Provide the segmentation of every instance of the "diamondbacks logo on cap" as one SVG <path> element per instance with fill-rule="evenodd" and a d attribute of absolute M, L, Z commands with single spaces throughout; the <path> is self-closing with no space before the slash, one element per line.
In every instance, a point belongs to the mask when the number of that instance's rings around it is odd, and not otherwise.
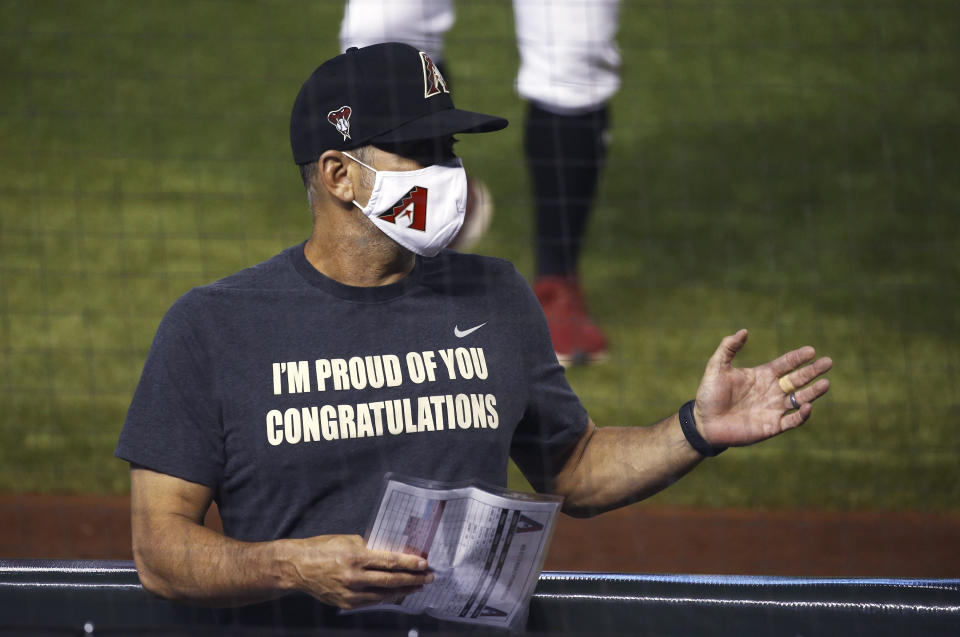
<path fill-rule="evenodd" d="M 427 98 L 443 93 L 449 93 L 447 85 L 442 75 L 436 65 L 426 53 L 421 51 L 420 55 L 422 62 L 424 81 L 424 97 Z"/>
<path fill-rule="evenodd" d="M 415 186 L 397 201 L 391 209 L 380 214 L 378 218 L 387 222 L 399 225 L 397 220 L 402 219 L 408 222 L 406 227 L 426 232 L 427 208 L 427 187 Z"/>
<path fill-rule="evenodd" d="M 328 121 L 343 135 L 344 141 L 350 138 L 350 117 L 353 110 L 348 106 L 343 106 L 337 110 L 329 112 L 327 116 Z"/>

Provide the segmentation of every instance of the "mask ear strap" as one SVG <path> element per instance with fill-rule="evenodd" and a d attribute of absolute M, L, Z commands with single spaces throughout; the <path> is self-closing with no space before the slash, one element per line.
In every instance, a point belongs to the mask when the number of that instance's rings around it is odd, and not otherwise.
<path fill-rule="evenodd" d="M 342 151 L 344 155 L 345 155 L 355 162 L 373 172 L 377 174 L 376 170 L 345 151 Z M 365 207 L 361 205 L 354 199 L 352 201 L 353 205 L 354 205 L 362 211 L 365 211 Z"/>
<path fill-rule="evenodd" d="M 345 155 L 351 159 L 355 162 L 368 169 L 375 173 L 379 172 L 372 167 L 366 164 L 345 151 L 342 151 L 344 155 Z"/>
<path fill-rule="evenodd" d="M 354 157 L 345 151 L 342 151 L 344 155 L 345 155 L 360 165 L 368 169 L 377 174 L 377 171 L 363 162 Z M 362 211 L 365 211 L 365 207 L 361 205 L 354 199 L 352 201 L 353 205 L 354 205 Z M 368 203 L 369 206 L 369 200 Z"/>

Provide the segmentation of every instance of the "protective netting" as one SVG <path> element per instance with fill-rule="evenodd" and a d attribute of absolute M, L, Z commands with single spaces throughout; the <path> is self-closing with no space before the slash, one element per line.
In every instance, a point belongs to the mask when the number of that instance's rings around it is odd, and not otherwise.
<path fill-rule="evenodd" d="M 675 410 L 694 394 L 704 363 L 722 336 L 744 326 L 752 330 L 741 364 L 757 363 L 806 342 L 835 358 L 834 388 L 804 429 L 754 448 L 726 453 L 654 500 L 658 504 L 955 511 L 960 502 L 957 473 L 960 358 L 960 235 L 955 217 L 960 207 L 960 14 L 954 1 L 626 1 L 621 6 L 618 40 L 623 60 L 622 85 L 611 104 L 610 148 L 587 238 L 581 272 L 591 311 L 611 339 L 610 361 L 571 371 L 568 376 L 597 423 L 645 425 Z M 317 64 L 336 53 L 342 2 L 176 0 L 160 3 L 0 0 L 0 480 L 2 491 L 124 493 L 128 467 L 110 457 L 153 333 L 166 308 L 185 291 L 260 261 L 308 236 L 311 219 L 286 137 L 290 107 L 299 85 Z M 478 0 L 457 4 L 457 21 L 446 41 L 446 61 L 458 106 L 507 116 L 513 124 L 501 134 L 463 138 L 457 148 L 471 173 L 487 182 L 496 204 L 493 226 L 474 251 L 505 257 L 531 276 L 533 231 L 529 182 L 520 151 L 524 105 L 512 90 L 518 59 L 510 2 Z"/>

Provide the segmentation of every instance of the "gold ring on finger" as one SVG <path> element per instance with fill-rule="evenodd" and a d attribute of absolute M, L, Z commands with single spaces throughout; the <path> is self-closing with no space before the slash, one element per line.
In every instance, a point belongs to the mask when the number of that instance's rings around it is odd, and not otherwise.
<path fill-rule="evenodd" d="M 795 391 L 796 389 L 795 385 L 791 382 L 788 375 L 783 375 L 785 376 L 780 377 L 778 382 L 780 387 L 784 393 L 789 394 Z"/>

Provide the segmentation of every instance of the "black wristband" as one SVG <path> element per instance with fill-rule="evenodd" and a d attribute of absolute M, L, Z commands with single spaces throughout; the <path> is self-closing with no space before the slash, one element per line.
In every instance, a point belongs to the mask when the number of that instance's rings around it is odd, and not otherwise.
<path fill-rule="evenodd" d="M 700 454 L 707 457 L 713 457 L 725 451 L 728 447 L 714 447 L 703 438 L 697 430 L 693 413 L 694 399 L 684 404 L 679 411 L 679 417 L 681 428 L 689 444 Z"/>

